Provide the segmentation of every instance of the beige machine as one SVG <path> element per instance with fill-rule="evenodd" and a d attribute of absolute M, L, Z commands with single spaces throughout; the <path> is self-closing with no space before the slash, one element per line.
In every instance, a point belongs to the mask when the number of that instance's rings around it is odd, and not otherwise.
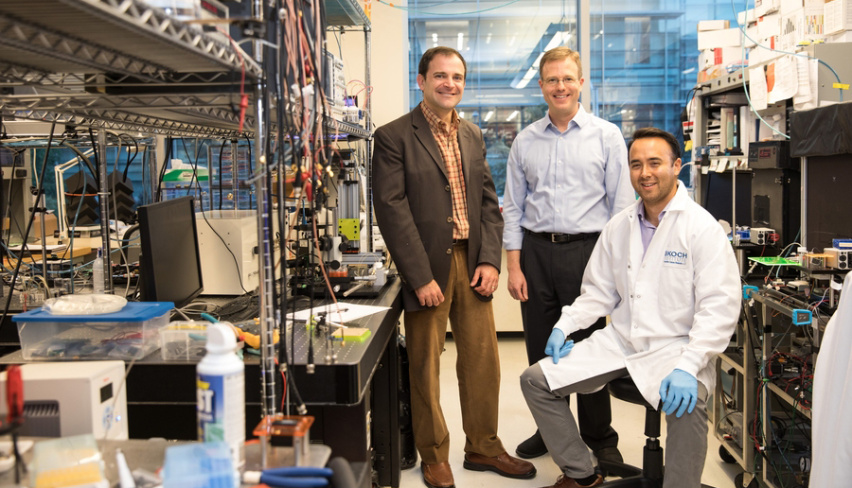
<path fill-rule="evenodd" d="M 75 361 L 70 362 L 31 363 L 21 366 L 24 392 L 24 410 L 25 422 L 20 431 L 23 436 L 63 437 L 82 434 L 93 434 L 96 439 L 128 440 L 126 389 L 122 387 L 125 373 L 124 361 Z M 7 414 L 5 394 L 6 372 L 1 372 L 0 377 L 0 417 L 5 418 Z"/>

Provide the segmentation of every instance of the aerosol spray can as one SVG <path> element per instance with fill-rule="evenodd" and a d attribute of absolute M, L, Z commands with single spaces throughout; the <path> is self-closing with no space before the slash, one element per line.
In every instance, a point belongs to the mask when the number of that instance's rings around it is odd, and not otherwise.
<path fill-rule="evenodd" d="M 211 323 L 207 329 L 206 354 L 197 366 L 197 419 L 199 440 L 206 442 L 225 441 L 230 447 L 235 469 L 240 469 L 244 466 L 245 418 L 244 385 L 244 363 L 236 354 L 236 337 L 231 327 L 223 323 Z"/>

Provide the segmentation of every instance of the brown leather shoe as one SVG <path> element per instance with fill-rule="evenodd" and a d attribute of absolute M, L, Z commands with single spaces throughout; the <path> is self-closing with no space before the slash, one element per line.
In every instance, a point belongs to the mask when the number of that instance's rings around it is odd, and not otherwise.
<path fill-rule="evenodd" d="M 517 479 L 528 479 L 533 478 L 536 474 L 536 468 L 532 463 L 510 456 L 508 453 L 504 452 L 496 457 L 488 457 L 474 453 L 466 453 L 463 465 L 465 469 L 477 471 L 492 471 L 502 476 Z"/>
<path fill-rule="evenodd" d="M 429 464 L 422 462 L 421 467 L 424 483 L 431 488 L 455 488 L 453 476 L 449 462 L 444 462 L 433 464 Z"/>
<path fill-rule="evenodd" d="M 541 487 L 544 488 L 588 488 L 598 486 L 602 484 L 603 480 L 602 476 L 598 475 L 594 482 L 589 485 L 582 485 L 578 484 L 576 480 L 563 475 L 560 475 L 555 484 L 547 487 Z"/>

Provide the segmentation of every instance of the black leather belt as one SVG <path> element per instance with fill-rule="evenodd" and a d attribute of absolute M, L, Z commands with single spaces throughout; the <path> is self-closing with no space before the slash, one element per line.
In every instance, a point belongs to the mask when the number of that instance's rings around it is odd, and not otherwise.
<path fill-rule="evenodd" d="M 595 239 L 599 236 L 600 232 L 588 233 L 569 234 L 563 233 L 557 233 L 535 232 L 525 229 L 524 230 L 525 234 L 534 237 L 546 240 L 555 243 L 568 243 L 581 240 L 590 239 Z"/>
<path fill-rule="evenodd" d="M 468 243 L 468 239 L 453 239 L 453 244 L 454 246 L 461 245 L 465 245 Z"/>

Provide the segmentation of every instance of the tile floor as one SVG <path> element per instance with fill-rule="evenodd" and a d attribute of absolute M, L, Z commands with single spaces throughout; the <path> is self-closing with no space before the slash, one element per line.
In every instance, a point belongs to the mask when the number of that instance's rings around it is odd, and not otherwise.
<path fill-rule="evenodd" d="M 451 463 L 457 488 L 478 488 L 539 487 L 552 485 L 560 473 L 550 458 L 545 456 L 533 460 L 539 473 L 533 480 L 515 480 L 502 477 L 490 472 L 484 473 L 469 471 L 462 468 L 464 436 L 461 424 L 455 368 L 456 351 L 453 341 L 448 339 L 442 362 L 442 403 L 451 434 Z M 501 337 L 499 341 L 502 374 L 499 434 L 508 451 L 514 455 L 515 446 L 534 432 L 535 425 L 521 394 L 517 377 L 527 365 L 523 338 Z M 644 412 L 642 408 L 613 399 L 613 425 L 620 437 L 619 448 L 627 463 L 641 466 L 642 450 L 645 439 L 642 432 L 644 425 Z M 719 444 L 710 430 L 709 443 L 702 483 L 717 488 L 728 488 L 734 485 L 734 478 L 740 471 L 736 465 L 723 464 L 718 455 Z M 417 466 L 402 472 L 401 488 L 417 488 L 424 487 L 418 460 Z M 665 435 L 661 440 L 665 445 Z M 661 431 L 666 432 L 664 424 Z"/>

